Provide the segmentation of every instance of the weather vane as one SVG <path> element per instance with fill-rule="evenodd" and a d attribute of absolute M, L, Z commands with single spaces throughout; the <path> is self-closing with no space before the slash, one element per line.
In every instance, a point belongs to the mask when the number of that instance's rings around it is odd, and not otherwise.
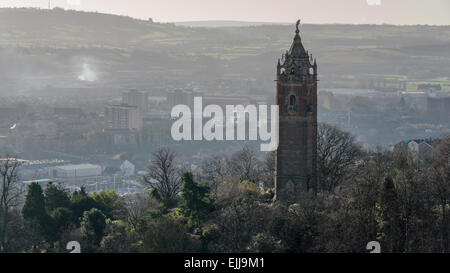
<path fill-rule="evenodd" d="M 297 20 L 296 25 L 296 33 L 299 33 L 299 25 L 301 20 L 299 20 L 301 19 Z"/>

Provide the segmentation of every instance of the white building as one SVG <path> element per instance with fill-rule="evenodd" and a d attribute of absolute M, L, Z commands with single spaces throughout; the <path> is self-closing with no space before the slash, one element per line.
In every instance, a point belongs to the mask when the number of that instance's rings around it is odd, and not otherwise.
<path fill-rule="evenodd" d="M 120 168 L 122 176 L 127 177 L 129 177 L 134 176 L 135 172 L 135 167 L 132 163 L 127 160 L 126 160 L 121 164 Z"/>
<path fill-rule="evenodd" d="M 142 112 L 138 108 L 137 106 L 134 106 L 122 104 L 118 105 L 109 106 L 105 108 L 105 129 L 125 130 L 123 129 L 130 130 L 139 130 L 142 128 L 143 122 Z"/>

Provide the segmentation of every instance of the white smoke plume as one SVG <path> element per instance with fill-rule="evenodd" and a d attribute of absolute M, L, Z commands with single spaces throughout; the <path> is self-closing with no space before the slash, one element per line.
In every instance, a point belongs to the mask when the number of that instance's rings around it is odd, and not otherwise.
<path fill-rule="evenodd" d="M 89 64 L 85 63 L 82 66 L 82 70 L 80 75 L 78 77 L 79 80 L 82 81 L 94 82 L 95 81 L 99 78 L 98 77 L 97 73 L 93 70 L 91 68 Z"/>

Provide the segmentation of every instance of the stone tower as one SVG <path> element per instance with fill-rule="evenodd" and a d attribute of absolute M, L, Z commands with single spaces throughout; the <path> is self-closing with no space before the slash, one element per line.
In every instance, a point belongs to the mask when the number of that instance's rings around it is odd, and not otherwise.
<path fill-rule="evenodd" d="M 317 62 L 303 47 L 299 33 L 300 19 L 296 25 L 296 31 L 293 42 L 289 50 L 278 60 L 276 76 L 276 103 L 279 107 L 279 143 L 275 159 L 275 198 L 281 201 L 294 202 L 299 193 L 308 191 L 314 188 L 316 183 L 317 137 Z"/>

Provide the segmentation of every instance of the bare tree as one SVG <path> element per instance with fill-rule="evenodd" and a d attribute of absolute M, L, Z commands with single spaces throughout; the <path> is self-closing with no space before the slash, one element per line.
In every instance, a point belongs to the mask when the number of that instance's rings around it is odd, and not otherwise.
<path fill-rule="evenodd" d="M 357 160 L 361 152 L 360 148 L 355 143 L 354 136 L 347 132 L 341 131 L 335 127 L 327 124 L 321 123 L 318 127 L 318 144 L 317 148 L 319 188 L 322 190 L 333 191 L 344 179 L 348 179 L 352 173 L 349 169 Z"/>
<path fill-rule="evenodd" d="M 0 224 L 1 222 L 0 231 L 0 250 L 4 253 L 7 249 L 7 228 L 9 220 L 10 220 L 9 215 L 11 209 L 18 205 L 23 189 L 20 182 L 18 178 L 18 170 L 21 164 L 17 159 L 6 156 L 6 158 L 0 160 L 0 180 Z"/>
<path fill-rule="evenodd" d="M 224 158 L 220 156 L 215 156 L 208 160 L 203 161 L 201 167 L 202 175 L 202 179 L 207 181 L 212 189 L 213 197 L 216 197 L 219 185 L 223 181 L 226 174 L 226 170 L 225 165 L 226 162 Z"/>
<path fill-rule="evenodd" d="M 153 189 L 156 189 L 158 194 L 164 202 L 170 202 L 175 200 L 176 196 L 180 193 L 182 185 L 181 173 L 182 171 L 177 164 L 176 160 L 176 156 L 174 152 L 166 148 L 163 148 L 154 153 L 152 158 L 148 167 L 148 174 L 143 177 L 144 183 L 145 184 Z"/>
<path fill-rule="evenodd" d="M 140 229 L 140 224 L 144 219 L 148 211 L 152 206 L 156 207 L 157 205 L 153 205 L 150 198 L 147 193 L 139 193 L 129 198 L 126 198 L 125 202 L 127 211 L 127 215 L 128 221 L 132 227 L 136 230 Z"/>
<path fill-rule="evenodd" d="M 229 174 L 233 177 L 237 178 L 241 181 L 247 180 L 248 181 L 255 182 L 259 181 L 260 176 L 260 172 L 259 168 L 260 166 L 260 162 L 256 156 L 255 150 L 248 146 L 244 146 L 242 150 L 232 155 L 231 159 L 227 163 L 227 167 Z"/>
<path fill-rule="evenodd" d="M 427 176 L 432 182 L 431 192 L 440 207 L 441 213 L 440 233 L 441 251 L 447 253 L 450 249 L 449 239 L 450 233 L 449 228 L 448 209 L 450 202 L 450 180 L 448 176 L 449 175 L 450 159 L 450 136 L 446 136 L 438 146 L 435 158 L 432 163 L 426 174 Z"/>
<path fill-rule="evenodd" d="M 275 152 L 273 151 L 268 153 L 267 153 L 264 159 L 262 166 L 262 177 L 265 187 L 269 188 L 273 188 L 274 186 L 275 163 Z"/>

